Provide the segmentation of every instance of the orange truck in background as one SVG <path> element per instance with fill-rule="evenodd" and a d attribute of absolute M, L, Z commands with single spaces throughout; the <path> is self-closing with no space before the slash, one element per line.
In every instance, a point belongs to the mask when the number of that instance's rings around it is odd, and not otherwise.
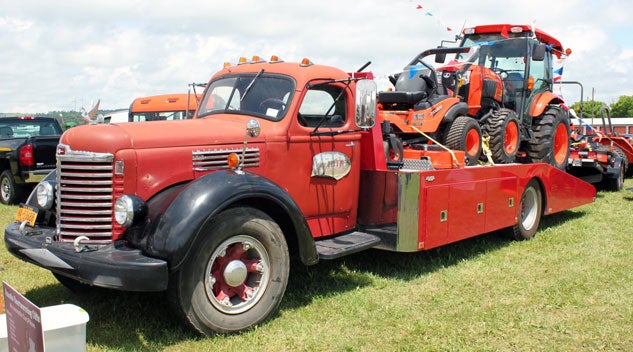
<path fill-rule="evenodd" d="M 167 120 L 175 120 L 190 119 L 195 112 L 202 94 L 196 94 L 184 93 L 182 94 L 169 94 L 141 97 L 134 100 L 130 106 L 128 120 L 130 122 Z"/>

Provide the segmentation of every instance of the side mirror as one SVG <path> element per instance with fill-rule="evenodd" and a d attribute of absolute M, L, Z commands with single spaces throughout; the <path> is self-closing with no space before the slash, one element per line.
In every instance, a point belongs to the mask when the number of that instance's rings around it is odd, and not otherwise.
<path fill-rule="evenodd" d="M 362 128 L 369 128 L 373 127 L 376 121 L 376 100 L 377 84 L 372 80 L 359 80 L 356 84 L 355 120 L 357 127 Z"/>
<path fill-rule="evenodd" d="M 543 61 L 545 56 L 546 48 L 546 46 L 542 44 L 536 44 L 533 46 L 532 59 L 534 61 Z"/>
<path fill-rule="evenodd" d="M 445 62 L 446 58 L 446 53 L 437 53 L 435 56 L 435 63 L 442 64 Z"/>

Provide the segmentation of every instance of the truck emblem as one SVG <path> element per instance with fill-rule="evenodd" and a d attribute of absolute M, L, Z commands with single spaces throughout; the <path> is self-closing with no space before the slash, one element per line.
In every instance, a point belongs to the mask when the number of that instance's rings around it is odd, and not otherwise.
<path fill-rule="evenodd" d="M 313 163 L 311 176 L 316 177 L 327 177 L 339 180 L 348 174 L 351 169 L 351 162 L 348 156 L 340 152 L 326 152 L 317 154 L 313 158 Z"/>

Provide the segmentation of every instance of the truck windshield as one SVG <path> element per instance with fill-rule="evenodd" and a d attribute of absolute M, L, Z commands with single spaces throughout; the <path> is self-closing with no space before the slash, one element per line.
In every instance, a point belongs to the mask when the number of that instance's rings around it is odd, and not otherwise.
<path fill-rule="evenodd" d="M 295 89 L 295 84 L 293 80 L 285 76 L 262 73 L 248 73 L 228 76 L 223 76 L 210 83 L 198 108 L 197 118 L 199 118 L 221 113 L 245 114 L 263 118 L 274 121 L 280 121 L 285 115 Z"/>

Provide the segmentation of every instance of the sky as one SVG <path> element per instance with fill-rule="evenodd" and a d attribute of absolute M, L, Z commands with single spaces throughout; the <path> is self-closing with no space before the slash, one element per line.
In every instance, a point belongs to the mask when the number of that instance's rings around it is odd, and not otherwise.
<path fill-rule="evenodd" d="M 290 0 L 241 0 L 227 1 L 205 0 L 118 0 L 96 1 L 74 0 L 45 1 L 37 0 L 0 0 L 0 112 L 44 113 L 48 111 L 90 109 L 99 98 L 103 109 L 127 108 L 135 98 L 149 95 L 187 92 L 189 83 L 204 83 L 227 62 L 236 63 L 240 56 L 268 58 L 275 54 L 286 61 L 299 61 L 306 56 L 315 63 L 335 66 L 347 71 L 355 71 L 368 61 L 373 63 L 368 67 L 379 79 L 400 71 L 419 52 L 439 45 L 440 41 L 454 39 L 463 27 L 495 23 L 532 24 L 559 39 L 565 48 L 571 48 L 572 53 L 564 62 L 563 80 L 580 81 L 584 87 L 583 97 L 612 104 L 622 95 L 633 95 L 633 0 L 582 1 L 578 0 L 553 1 L 549 0 L 514 1 L 480 0 L 324 0 L 312 1 Z M 565 85 L 562 90 L 555 89 L 570 104 L 580 99 L 579 87 Z M 379 84 L 379 89 L 386 89 L 387 85 Z"/>

